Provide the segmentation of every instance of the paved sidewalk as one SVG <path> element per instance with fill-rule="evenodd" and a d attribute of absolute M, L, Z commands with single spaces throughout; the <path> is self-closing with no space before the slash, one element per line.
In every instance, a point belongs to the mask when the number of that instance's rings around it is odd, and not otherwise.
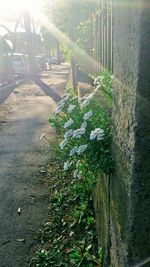
<path fill-rule="evenodd" d="M 50 149 L 45 139 L 39 140 L 40 136 L 45 133 L 52 138 L 55 138 L 53 130 L 48 123 L 48 119 L 56 109 L 56 104 L 63 92 L 69 72 L 69 65 L 65 64 L 61 66 L 55 66 L 51 72 L 45 72 L 33 82 L 29 84 L 23 84 L 14 89 L 10 95 L 0 108 L 0 232 L 0 267 L 23 267 L 28 266 L 30 251 L 34 243 L 34 239 L 36 232 L 45 221 L 48 213 L 48 191 L 47 182 L 41 170 L 46 161 L 51 157 Z M 18 213 L 18 208 L 21 208 L 21 214 Z"/>

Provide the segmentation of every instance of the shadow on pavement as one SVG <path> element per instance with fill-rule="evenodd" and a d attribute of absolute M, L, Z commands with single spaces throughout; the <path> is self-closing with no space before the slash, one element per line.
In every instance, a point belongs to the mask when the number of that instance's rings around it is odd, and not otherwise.
<path fill-rule="evenodd" d="M 24 80 L 20 80 L 22 81 L 18 81 L 18 84 L 17 82 L 15 83 L 9 84 L 8 86 L 4 86 L 0 88 L 0 104 L 1 104 L 6 101 L 9 96 L 10 96 L 14 89 L 16 89 L 20 84 L 24 82 Z"/>
<path fill-rule="evenodd" d="M 40 79 L 39 78 L 35 78 L 34 81 L 44 92 L 44 93 L 52 98 L 55 102 L 59 102 L 61 99 L 60 95 L 59 95 L 49 86 Z"/>

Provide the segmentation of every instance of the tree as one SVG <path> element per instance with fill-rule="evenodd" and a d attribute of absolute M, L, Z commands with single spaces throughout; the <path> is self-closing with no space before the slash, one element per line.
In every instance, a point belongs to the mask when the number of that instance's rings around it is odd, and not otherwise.
<path fill-rule="evenodd" d="M 81 37 L 81 31 L 79 31 L 80 27 L 83 23 L 83 22 L 89 18 L 91 14 L 91 10 L 94 6 L 95 4 L 94 3 L 83 0 L 77 1 L 79 0 L 66 0 L 62 1 L 59 0 L 47 1 L 46 5 L 44 10 L 46 15 L 52 23 L 70 39 L 74 45 L 71 47 L 72 53 L 71 61 L 72 65 L 73 75 L 73 83 L 75 88 L 76 86 L 77 80 L 76 76 L 77 56 L 79 50 L 77 49 L 78 45 L 82 45 L 83 53 L 85 49 L 86 51 L 86 45 L 87 45 L 84 34 Z M 69 49 L 67 50 L 70 50 L 70 46 Z M 79 41 L 80 38 L 80 43 Z"/>
<path fill-rule="evenodd" d="M 73 83 L 75 88 L 76 86 L 76 74 L 77 58 L 80 58 L 82 53 L 80 49 L 77 48 L 79 47 L 83 49 L 83 53 L 88 50 L 89 45 L 90 34 L 89 29 L 89 25 L 87 22 L 88 20 L 91 16 L 91 11 L 96 5 L 95 1 L 91 1 L 79 0 L 81 1 L 73 0 L 63 0 L 65 1 L 57 0 L 50 0 L 52 1 L 47 1 L 44 11 L 46 15 L 53 24 L 71 40 L 68 47 L 69 55 L 71 49 L 72 53 L 71 60 L 73 72 Z M 85 25 L 86 23 L 86 27 L 84 27 L 86 34 L 82 32 L 82 25 Z M 72 44 L 74 45 L 69 45 Z"/>
<path fill-rule="evenodd" d="M 27 52 L 29 59 L 29 65 L 28 74 L 31 76 L 35 74 L 36 72 L 36 66 L 34 50 L 33 43 L 33 37 L 31 27 L 31 17 L 28 11 L 26 9 L 23 14 L 23 18 L 25 31 L 26 35 L 27 51 Z"/>

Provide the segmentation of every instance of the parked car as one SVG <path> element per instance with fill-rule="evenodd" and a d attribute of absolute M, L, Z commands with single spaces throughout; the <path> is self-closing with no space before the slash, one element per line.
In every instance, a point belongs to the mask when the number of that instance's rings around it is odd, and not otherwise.
<path fill-rule="evenodd" d="M 47 68 L 47 57 L 45 55 L 41 54 L 36 56 L 35 57 L 36 62 L 38 70 L 39 71 L 46 70 Z"/>
<path fill-rule="evenodd" d="M 51 56 L 50 58 L 49 56 L 49 62 L 50 64 L 54 64 L 58 65 L 61 64 L 61 61 L 59 57 L 55 56 Z"/>
<path fill-rule="evenodd" d="M 27 60 L 25 56 L 23 54 L 19 53 L 14 53 L 12 58 L 13 64 L 14 73 L 16 76 L 23 77 L 26 75 L 27 71 Z"/>
<path fill-rule="evenodd" d="M 4 84 L 5 83 L 9 83 L 13 81 L 14 79 L 14 73 L 13 68 L 11 55 L 7 54 L 4 55 L 0 54 L 0 85 Z"/>
<path fill-rule="evenodd" d="M 1 35 L 0 38 L 0 86 L 6 83 L 8 83 L 14 80 L 13 66 L 12 63 L 12 48 L 10 46 L 7 39 L 6 41 Z"/>

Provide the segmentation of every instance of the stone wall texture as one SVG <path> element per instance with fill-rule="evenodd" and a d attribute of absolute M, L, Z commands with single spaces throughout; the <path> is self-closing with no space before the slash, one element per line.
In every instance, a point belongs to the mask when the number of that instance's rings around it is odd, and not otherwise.
<path fill-rule="evenodd" d="M 113 33 L 113 56 L 114 86 L 113 99 L 114 103 L 113 112 L 113 155 L 114 153 L 116 171 L 111 179 L 110 191 L 111 195 L 110 200 L 110 224 L 111 246 L 111 256 L 112 266 L 119 267 L 134 266 L 147 258 L 150 254 L 150 237 L 148 237 L 150 221 L 150 199 L 149 195 L 150 189 L 150 99 L 150 1 L 140 0 L 127 0 L 123 1 L 117 0 L 113 0 L 114 6 L 113 14 L 114 18 Z"/>
<path fill-rule="evenodd" d="M 108 175 L 101 174 L 98 178 L 97 176 L 97 181 L 94 192 L 94 208 L 96 220 L 96 230 L 97 228 L 99 246 L 102 248 L 103 248 L 104 255 L 103 260 L 103 265 L 105 266 L 109 266 L 110 262 L 109 252 L 110 242 L 110 233 L 109 235 L 110 230 L 109 229 L 110 207 L 109 202 L 110 204 L 109 198 L 110 194 L 109 190 L 110 186 L 109 187 L 110 179 Z"/>

